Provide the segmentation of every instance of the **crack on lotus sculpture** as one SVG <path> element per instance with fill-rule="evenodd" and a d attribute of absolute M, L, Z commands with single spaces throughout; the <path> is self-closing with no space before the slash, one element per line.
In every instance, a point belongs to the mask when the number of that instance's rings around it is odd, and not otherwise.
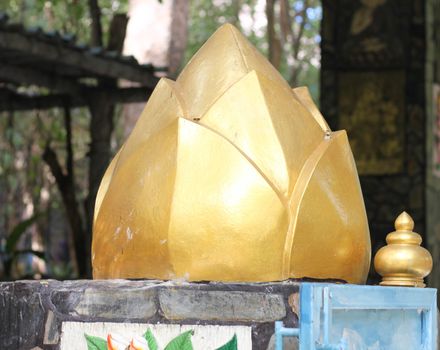
<path fill-rule="evenodd" d="M 218 29 L 187 65 L 176 82 L 163 78 L 158 84 L 130 136 L 110 164 L 102 180 L 95 207 L 92 261 L 94 278 L 146 278 L 227 281 L 275 281 L 293 278 L 339 279 L 354 283 L 364 283 L 370 265 L 370 246 L 369 231 L 357 172 L 345 131 L 332 132 L 304 87 L 292 89 L 264 57 L 232 26 L 228 24 Z"/>

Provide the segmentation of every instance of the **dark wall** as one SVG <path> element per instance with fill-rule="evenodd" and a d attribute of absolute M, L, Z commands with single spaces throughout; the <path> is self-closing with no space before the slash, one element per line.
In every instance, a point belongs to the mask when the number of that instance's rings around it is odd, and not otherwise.
<path fill-rule="evenodd" d="M 434 268 L 429 280 L 429 284 L 434 287 L 440 288 L 440 1 L 436 0 L 428 0 L 426 10 L 426 41 L 427 45 L 426 58 L 427 128 L 426 148 L 427 152 L 427 174 L 426 207 L 427 232 L 429 233 L 427 239 L 428 246 L 434 258 Z"/>
<path fill-rule="evenodd" d="M 322 40 L 321 109 L 333 130 L 346 128 L 359 171 L 371 231 L 373 254 L 385 243 L 385 235 L 392 231 L 395 218 L 405 209 L 416 222 L 415 230 L 425 238 L 427 234 L 426 201 L 426 124 L 427 120 L 426 101 L 426 14 L 424 1 L 396 0 L 323 0 Z M 369 282 L 377 281 L 377 275 L 372 274 Z"/>

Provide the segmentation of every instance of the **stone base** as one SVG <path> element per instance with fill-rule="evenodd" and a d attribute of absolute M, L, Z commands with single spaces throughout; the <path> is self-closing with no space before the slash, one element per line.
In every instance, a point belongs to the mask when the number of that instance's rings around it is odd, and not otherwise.
<path fill-rule="evenodd" d="M 289 281 L 277 283 L 241 284 L 169 282 L 147 280 L 143 281 L 113 280 L 98 281 L 94 280 L 66 281 L 43 280 L 45 281 L 25 281 L 0 283 L 0 349 L 58 349 L 60 345 L 62 323 L 67 321 L 86 322 L 110 322 L 194 325 L 242 325 L 251 327 L 253 349 L 267 349 L 274 331 L 274 321 L 282 319 L 286 327 L 298 327 L 297 309 L 299 294 L 299 283 Z"/>

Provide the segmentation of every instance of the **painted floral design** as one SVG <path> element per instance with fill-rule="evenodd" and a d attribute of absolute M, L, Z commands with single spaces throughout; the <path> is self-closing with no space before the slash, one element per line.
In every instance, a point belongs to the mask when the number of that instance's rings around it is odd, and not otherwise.
<path fill-rule="evenodd" d="M 114 333 L 107 334 L 107 339 L 84 334 L 87 342 L 88 350 L 162 350 L 158 345 L 157 341 L 150 329 L 148 329 L 143 336 L 136 336 L 131 339 Z M 191 337 L 195 332 L 191 330 L 180 334 L 173 339 L 165 346 L 163 350 L 193 350 L 193 346 L 191 341 Z M 237 338 L 235 334 L 227 343 L 214 350 L 237 350 Z"/>

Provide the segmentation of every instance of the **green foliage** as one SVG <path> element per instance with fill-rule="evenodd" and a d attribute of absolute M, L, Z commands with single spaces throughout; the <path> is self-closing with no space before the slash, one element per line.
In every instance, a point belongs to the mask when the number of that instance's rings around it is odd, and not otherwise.
<path fill-rule="evenodd" d="M 156 340 L 150 329 L 149 328 L 143 336 L 147 341 L 149 349 L 150 350 L 158 350 L 158 345 Z"/>
<path fill-rule="evenodd" d="M 10 254 L 11 254 L 15 251 L 16 245 L 19 240 L 29 227 L 32 226 L 41 215 L 40 213 L 36 213 L 31 217 L 17 224 L 9 235 L 6 241 L 6 252 Z"/>
<path fill-rule="evenodd" d="M 88 350 L 107 350 L 107 341 L 101 338 L 84 334 L 84 335 L 86 339 Z"/>
<path fill-rule="evenodd" d="M 296 86 L 308 86 L 316 103 L 319 99 L 320 44 L 320 25 L 322 14 L 321 0 L 289 0 L 289 9 L 294 37 L 288 42 L 281 42 L 282 48 L 282 57 L 279 71 L 287 81 Z M 267 55 L 268 47 L 265 8 L 261 1 L 253 0 L 227 0 L 216 2 L 208 0 L 191 0 L 190 5 L 188 40 L 185 56 L 185 64 L 219 26 L 227 22 L 238 26 L 247 37 L 263 54 Z M 300 30 L 302 20 L 304 24 L 297 57 L 294 57 L 293 43 Z M 280 37 L 280 25 L 277 21 L 275 29 Z M 294 83 L 292 80 L 293 71 L 297 71 Z"/>
<path fill-rule="evenodd" d="M 18 223 L 7 237 L 6 242 L 4 247 L 0 246 L 0 264 L 3 263 L 4 265 L 4 272 L 6 279 L 11 278 L 11 271 L 12 265 L 16 258 L 21 254 L 27 254 L 29 253 L 38 257 L 45 260 L 45 256 L 43 252 L 37 251 L 30 249 L 25 249 L 17 250 L 16 246 L 20 239 L 27 231 L 42 215 L 41 213 L 36 213 L 31 217 Z"/>
<path fill-rule="evenodd" d="M 183 333 L 179 335 L 169 342 L 167 346 L 166 345 L 165 350 L 193 350 L 192 342 L 191 341 L 191 336 L 195 333 L 193 332 L 195 331 L 191 330 Z"/>
<path fill-rule="evenodd" d="M 235 333 L 234 335 L 229 342 L 228 342 L 224 345 L 216 349 L 217 350 L 237 350 L 237 337 Z"/>
<path fill-rule="evenodd" d="M 4 0 L 0 2 L 0 12 L 5 12 L 10 16 L 12 20 L 22 23 L 27 27 L 40 27 L 46 31 L 57 31 L 66 34 L 71 34 L 75 36 L 79 42 L 88 43 L 90 36 L 90 25 L 91 21 L 87 1 L 69 0 L 53 0 L 49 1 L 43 0 Z M 109 25 L 114 13 L 119 12 L 127 12 L 128 8 L 128 0 L 100 0 L 101 16 L 104 38 L 104 42 L 106 42 Z"/>
<path fill-rule="evenodd" d="M 239 17 L 241 8 L 245 5 L 249 8 L 251 15 L 255 12 L 254 9 L 258 1 L 256 0 L 247 0 L 243 1 L 235 0 L 226 0 L 221 2 L 217 2 L 206 0 L 192 0 L 190 3 L 190 10 L 188 34 L 188 41 L 185 56 L 187 62 L 203 44 L 215 31 L 220 26 L 225 23 L 231 23 L 241 28 Z M 247 34 L 252 43 L 261 49 L 264 44 L 265 40 L 263 36 L 259 35 L 253 30 Z"/>

